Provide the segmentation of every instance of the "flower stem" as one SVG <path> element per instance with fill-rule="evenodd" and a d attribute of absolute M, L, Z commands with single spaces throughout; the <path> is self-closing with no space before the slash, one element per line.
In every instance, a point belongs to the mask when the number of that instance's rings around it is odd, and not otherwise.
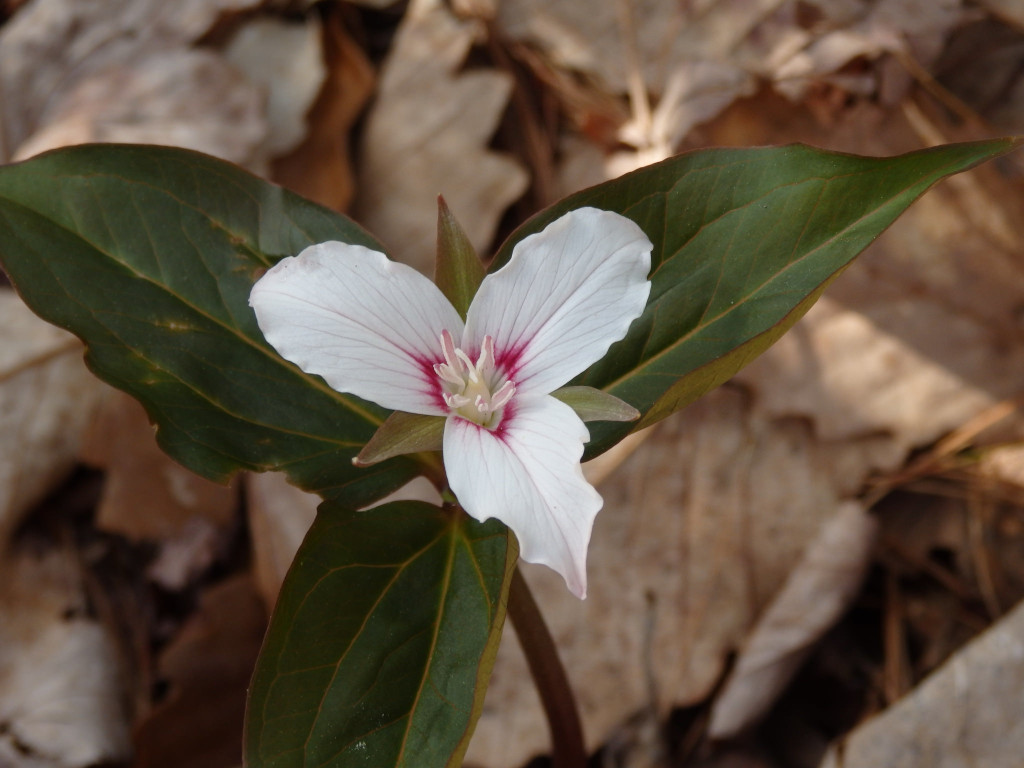
<path fill-rule="evenodd" d="M 512 577 L 508 603 L 508 614 L 524 652 L 547 717 L 552 739 L 553 768 L 585 768 L 587 760 L 581 724 L 574 697 L 552 637 L 528 586 L 517 567 Z"/>

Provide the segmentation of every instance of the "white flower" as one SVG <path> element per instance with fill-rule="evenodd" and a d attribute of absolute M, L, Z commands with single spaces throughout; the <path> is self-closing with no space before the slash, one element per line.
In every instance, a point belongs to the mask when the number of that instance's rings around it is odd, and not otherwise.
<path fill-rule="evenodd" d="M 464 321 L 436 285 L 414 270 L 365 247 L 337 242 L 320 243 L 279 262 L 256 283 L 249 299 L 267 341 L 304 371 L 322 376 L 331 387 L 397 411 L 444 417 L 443 458 L 449 484 L 466 513 L 481 521 L 495 516 L 515 531 L 523 560 L 547 565 L 562 575 L 571 591 L 582 599 L 586 593 L 586 553 L 594 519 L 603 502 L 584 478 L 579 461 L 590 433 L 572 408 L 549 394 L 602 358 L 642 312 L 648 298 L 651 243 L 634 221 L 614 213 L 586 207 L 570 212 L 517 244 L 506 266 L 484 278 Z"/>

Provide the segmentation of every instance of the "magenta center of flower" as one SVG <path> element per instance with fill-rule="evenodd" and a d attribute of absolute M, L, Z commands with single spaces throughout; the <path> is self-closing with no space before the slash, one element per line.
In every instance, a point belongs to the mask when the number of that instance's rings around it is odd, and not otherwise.
<path fill-rule="evenodd" d="M 479 355 L 475 362 L 461 349 L 456 347 L 449 332 L 445 329 L 440 336 L 445 362 L 434 365 L 434 371 L 441 381 L 444 400 L 453 414 L 489 429 L 495 429 L 500 422 L 502 410 L 515 394 L 515 384 L 504 377 L 495 365 L 494 342 L 490 335 L 484 337 Z"/>

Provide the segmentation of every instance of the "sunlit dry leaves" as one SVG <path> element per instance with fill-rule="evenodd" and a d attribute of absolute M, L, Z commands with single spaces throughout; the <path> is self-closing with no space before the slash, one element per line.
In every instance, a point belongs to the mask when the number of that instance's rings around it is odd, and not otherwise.
<path fill-rule="evenodd" d="M 660 95 L 669 89 L 669 83 L 681 63 L 704 60 L 726 63 L 733 51 L 756 26 L 783 4 L 783 0 L 756 0 L 740 3 L 718 0 L 699 3 L 666 3 L 659 0 L 619 0 L 615 2 L 593 3 L 576 0 L 504 0 L 498 5 L 498 21 L 507 35 L 540 47 L 557 66 L 592 74 L 612 93 L 628 93 L 631 78 L 638 76 L 650 92 Z"/>
<path fill-rule="evenodd" d="M 1024 606 L 1020 606 L 960 651 L 911 693 L 880 715 L 857 728 L 826 757 L 820 768 L 921 768 L 950 768 L 971 765 L 993 768 L 1018 768 L 1024 748 Z"/>
<path fill-rule="evenodd" d="M 144 51 L 113 63 L 78 84 L 42 116 L 43 125 L 14 152 L 14 160 L 25 159 L 49 149 L 81 143 L 108 142 L 164 144 L 199 150 L 240 164 L 261 167 L 257 151 L 266 136 L 260 91 L 215 54 L 197 50 L 169 50 L 155 53 Z"/>
<path fill-rule="evenodd" d="M 8 768 L 81 768 L 102 764 L 122 764 L 130 750 L 122 671 L 114 641 L 104 627 L 89 617 L 75 554 L 65 549 L 38 556 L 25 552 L 9 552 L 0 563 L 0 764 Z"/>
<path fill-rule="evenodd" d="M 440 0 L 413 0 L 408 7 L 382 72 L 374 106 L 369 115 L 361 149 L 356 218 L 380 237 L 392 256 L 428 272 L 433 262 L 436 229 L 436 197 L 442 193 L 478 252 L 488 249 L 500 218 L 507 206 L 521 195 L 527 184 L 526 174 L 517 162 L 486 148 L 507 103 L 512 83 L 507 74 L 485 69 L 457 72 L 482 28 L 475 21 L 458 21 Z"/>
<path fill-rule="evenodd" d="M 104 388 L 84 367 L 81 344 L 73 336 L 44 322 L 31 313 L 10 289 L 0 289 L 0 323 L 5 338 L 0 347 L 0 546 L 5 546 L 11 532 L 25 511 L 49 492 L 74 466 L 84 433 Z"/>
<path fill-rule="evenodd" d="M 350 154 L 350 133 L 373 91 L 375 76 L 371 65 L 362 50 L 345 30 L 341 12 L 330 12 L 325 15 L 323 27 L 326 75 L 323 86 L 307 115 L 307 136 L 295 150 L 273 162 L 272 179 L 306 197 L 336 210 L 347 210 L 355 192 L 354 171 Z"/>
<path fill-rule="evenodd" d="M 711 711 L 708 734 L 711 739 L 729 738 L 738 734 L 764 716 L 816 644 L 844 613 L 858 593 L 870 563 L 878 522 L 856 502 L 846 502 L 824 525 L 754 628 Z"/>
<path fill-rule="evenodd" d="M 292 150 L 304 139 L 306 132 L 305 118 L 326 77 L 321 40 L 321 25 L 311 16 L 308 20 L 300 22 L 283 21 L 270 18 L 257 18 L 243 26 L 233 38 L 225 51 L 226 60 L 244 73 L 250 81 L 262 87 L 267 99 L 265 112 L 269 130 L 264 145 L 265 152 L 273 156 L 282 155 Z"/>
<path fill-rule="evenodd" d="M 520 52 L 556 95 L 583 133 L 602 141 L 602 133 L 612 133 L 614 137 L 604 143 L 629 146 L 603 158 L 601 151 L 588 158 L 588 145 L 573 143 L 574 135 L 565 135 L 561 153 L 565 160 L 558 187 L 566 193 L 673 155 L 682 140 L 693 127 L 710 119 L 735 100 L 754 91 L 756 80 L 731 54 L 740 39 L 779 4 L 779 0 L 766 0 L 743 4 L 704 4 L 699 10 L 683 4 L 630 0 L 597 4 L 567 0 L 550 3 L 533 0 L 507 0 L 499 5 L 498 23 L 506 35 L 540 53 Z M 629 95 L 631 109 L 628 119 L 608 106 L 594 111 L 594 106 Z M 615 122 L 611 129 L 592 136 L 594 117 Z M 586 75 L 581 86 L 578 72 Z"/>
<path fill-rule="evenodd" d="M 611 153 L 605 165 L 606 176 L 611 178 L 672 156 L 692 128 L 713 118 L 736 99 L 751 95 L 756 89 L 756 80 L 750 73 L 729 62 L 706 60 L 681 61 L 669 76 L 664 90 L 650 114 L 643 111 L 623 125 L 619 133 L 620 140 L 634 149 Z"/>
<path fill-rule="evenodd" d="M 574 600 L 544 569 L 527 569 L 527 575 L 564 658 L 581 707 L 588 743 L 594 749 L 632 715 L 650 708 L 663 716 L 671 705 L 692 705 L 707 696 L 724 670 L 727 655 L 740 647 L 755 619 L 779 589 L 806 546 L 837 507 L 839 492 L 852 478 L 863 478 L 874 440 L 822 445 L 805 422 L 794 420 L 765 421 L 754 416 L 741 390 L 728 386 L 715 391 L 657 427 L 600 487 L 606 506 L 597 519 L 588 561 L 589 591 L 587 601 Z M 511 632 L 505 633 L 482 716 L 466 764 L 500 768 L 518 766 L 549 748 L 543 714 Z"/>
<path fill-rule="evenodd" d="M 157 671 L 167 690 L 166 696 L 140 726 L 135 737 L 136 758 L 133 768 L 227 768 L 241 763 L 241 743 L 245 694 L 266 625 L 266 614 L 250 578 L 243 574 L 217 585 L 204 594 L 199 608 L 160 656 Z"/>
<path fill-rule="evenodd" d="M 57 146 L 90 141 L 123 141 L 171 144 L 193 148 L 257 167 L 262 161 L 258 151 L 267 131 L 260 91 L 216 52 L 192 47 L 196 40 L 209 30 L 223 12 L 254 5 L 256 0 L 196 0 L 168 5 L 157 0 L 38 0 L 19 11 L 0 31 L 0 90 L 4 95 L 4 109 L 0 119 L 0 156 L 23 158 Z"/>

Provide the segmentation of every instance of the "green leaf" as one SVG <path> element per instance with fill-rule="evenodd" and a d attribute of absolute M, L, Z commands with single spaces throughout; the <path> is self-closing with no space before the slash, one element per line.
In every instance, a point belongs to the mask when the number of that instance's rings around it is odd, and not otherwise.
<path fill-rule="evenodd" d="M 251 285 L 270 264 L 313 243 L 334 239 L 382 250 L 381 246 L 348 219 L 261 180 L 225 162 L 183 150 L 154 147 L 99 145 L 64 149 L 0 169 L 0 262 L 27 304 L 40 316 L 77 334 L 87 345 L 86 361 L 100 377 L 141 400 L 158 429 L 157 438 L 166 453 L 201 475 L 223 481 L 239 470 L 285 470 L 295 484 L 328 497 L 344 496 L 348 504 L 359 507 L 396 489 L 419 471 L 413 459 L 401 458 L 366 469 L 353 468 L 351 460 L 388 414 L 375 405 L 338 393 L 279 357 L 264 341 L 247 301 Z"/>
<path fill-rule="evenodd" d="M 437 248 L 435 282 L 463 318 L 465 319 L 470 305 L 483 279 L 485 272 L 483 265 L 464 231 L 448 207 L 442 196 L 438 198 Z"/>
<path fill-rule="evenodd" d="M 252 681 L 246 717 L 245 756 L 246 768 L 340 768 L 344 766 L 430 768 L 459 765 L 479 713 L 504 620 L 505 600 L 518 551 L 505 527 L 498 522 L 478 523 L 460 514 L 419 502 L 396 502 L 358 513 L 331 503 L 323 504 L 285 580 Z"/>
<path fill-rule="evenodd" d="M 1023 140 L 1004 139 L 939 147 L 892 158 L 869 158 L 827 152 L 800 145 L 771 148 L 702 150 L 680 155 L 568 197 L 518 228 L 499 251 L 492 270 L 506 263 L 515 244 L 571 209 L 589 206 L 619 212 L 638 223 L 653 242 L 651 295 L 645 313 L 633 324 L 627 337 L 573 383 L 603 389 L 630 403 L 645 415 L 632 425 L 592 424 L 587 458 L 606 450 L 631 431 L 662 419 L 719 385 L 776 341 L 812 306 L 826 286 L 918 197 L 937 181 L 1017 148 Z"/>

